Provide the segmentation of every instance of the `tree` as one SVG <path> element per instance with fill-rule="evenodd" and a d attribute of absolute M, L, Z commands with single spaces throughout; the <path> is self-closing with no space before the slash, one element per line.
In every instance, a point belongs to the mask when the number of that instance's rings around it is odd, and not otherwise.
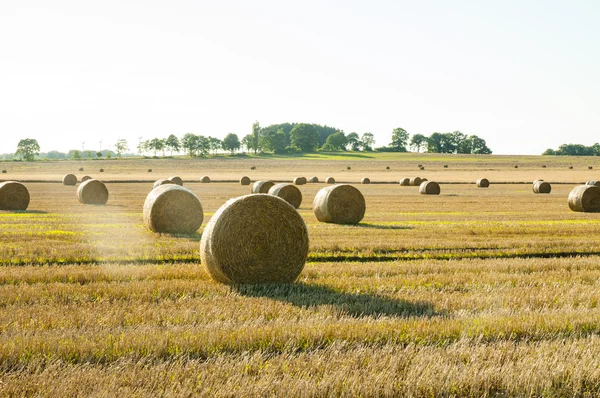
<path fill-rule="evenodd" d="M 246 147 L 246 151 L 249 152 L 255 148 L 254 143 L 254 138 L 252 134 L 248 134 L 242 138 L 241 144 L 245 149 Z"/>
<path fill-rule="evenodd" d="M 81 153 L 79 150 L 73 150 L 71 154 L 71 158 L 73 159 L 77 159 L 78 160 L 82 158 Z"/>
<path fill-rule="evenodd" d="M 271 138 L 271 143 L 273 151 L 276 154 L 281 154 L 286 152 L 286 143 L 287 141 L 286 136 L 282 129 L 279 129 L 277 133 Z"/>
<path fill-rule="evenodd" d="M 149 149 L 148 144 L 149 146 L 149 141 L 145 140 L 146 141 L 140 141 L 137 147 L 138 151 L 139 154 L 141 155 L 148 151 Z"/>
<path fill-rule="evenodd" d="M 235 151 L 239 149 L 240 147 L 240 143 L 239 139 L 237 135 L 233 133 L 229 133 L 223 140 L 222 142 L 222 146 L 224 150 L 228 150 L 231 151 L 232 156 L 233 155 Z"/>
<path fill-rule="evenodd" d="M 97 151 L 99 152 L 96 152 L 96 156 L 99 158 L 102 158 L 103 154 L 101 151 Z"/>
<path fill-rule="evenodd" d="M 180 151 L 181 145 L 179 140 L 174 134 L 170 134 L 166 139 L 165 141 L 165 145 L 171 152 L 171 156 L 173 156 L 173 151 L 178 152 Z"/>
<path fill-rule="evenodd" d="M 322 150 L 333 151 L 337 151 L 344 150 L 347 143 L 347 138 L 343 132 L 338 132 L 328 136 L 326 140 L 325 144 L 322 148 Z"/>
<path fill-rule="evenodd" d="M 15 156 L 20 156 L 26 161 L 34 161 L 35 156 L 39 155 L 40 147 L 36 139 L 25 138 L 20 140 L 17 146 L 17 151 L 15 152 Z"/>
<path fill-rule="evenodd" d="M 487 146 L 485 140 L 475 135 L 472 135 L 467 138 L 468 144 L 470 148 L 470 153 L 475 154 L 490 154 L 493 152 Z"/>
<path fill-rule="evenodd" d="M 191 157 L 195 156 L 196 152 L 196 143 L 198 139 L 198 136 L 192 133 L 187 133 L 182 137 L 181 144 L 182 148 L 186 150 L 187 150 L 188 155 Z"/>
<path fill-rule="evenodd" d="M 115 148 L 117 152 L 117 157 L 120 158 L 121 158 L 121 154 L 126 151 L 129 150 L 127 140 L 123 139 L 119 139 L 115 145 Z"/>
<path fill-rule="evenodd" d="M 408 144 L 409 134 L 402 128 L 395 128 L 392 132 L 392 140 L 389 146 L 393 148 L 397 152 L 407 152 L 406 145 Z"/>
<path fill-rule="evenodd" d="M 361 143 L 360 138 L 358 134 L 354 132 L 350 133 L 346 136 L 347 143 L 347 147 L 350 147 L 350 150 L 355 151 L 359 151 Z"/>
<path fill-rule="evenodd" d="M 303 152 L 312 152 L 318 147 L 319 143 L 319 134 L 316 129 L 311 125 L 302 123 L 297 125 L 291 130 L 290 135 L 291 145 L 299 148 Z"/>
<path fill-rule="evenodd" d="M 152 151 L 153 151 L 155 157 L 158 151 L 163 151 L 163 156 L 164 158 L 165 141 L 162 139 L 156 138 L 152 138 L 154 139 L 149 140 L 147 144 L 148 149 Z"/>
<path fill-rule="evenodd" d="M 258 121 L 255 121 L 252 126 L 253 144 L 253 146 L 255 154 L 257 153 L 259 146 L 259 142 L 260 126 Z"/>
<path fill-rule="evenodd" d="M 375 143 L 374 135 L 369 132 L 365 132 L 361 138 L 361 146 L 364 151 L 371 151 L 373 150 L 373 146 Z"/>
<path fill-rule="evenodd" d="M 549 148 L 543 152 L 542 155 L 556 155 L 556 153 L 553 149 Z"/>
<path fill-rule="evenodd" d="M 417 150 L 419 153 L 421 149 L 426 149 L 427 147 L 427 143 L 428 139 L 425 135 L 421 134 L 414 134 L 411 139 L 410 144 L 412 148 Z"/>
<path fill-rule="evenodd" d="M 216 155 L 216 152 L 220 149 L 222 148 L 222 141 L 217 138 L 209 136 L 208 139 L 210 149 L 213 153 L 213 155 Z"/>

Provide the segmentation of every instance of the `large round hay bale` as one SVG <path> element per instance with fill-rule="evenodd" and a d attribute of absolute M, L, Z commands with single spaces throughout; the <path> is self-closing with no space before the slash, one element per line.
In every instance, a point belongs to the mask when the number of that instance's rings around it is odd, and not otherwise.
<path fill-rule="evenodd" d="M 251 193 L 262 193 L 266 194 L 269 192 L 270 188 L 274 186 L 275 184 L 274 182 L 267 180 L 261 180 L 254 182 L 251 189 Z"/>
<path fill-rule="evenodd" d="M 600 187 L 600 181 L 592 180 L 588 181 L 587 181 L 585 185 L 592 185 Z"/>
<path fill-rule="evenodd" d="M 313 205 L 313 211 L 317 219 L 322 222 L 342 224 L 356 224 L 360 222 L 364 216 L 366 205 L 364 197 L 358 189 L 348 184 L 338 184 L 321 189 L 314 198 Z"/>
<path fill-rule="evenodd" d="M 300 214 L 283 200 L 275 196 L 251 194 L 229 200 L 214 213 L 202 234 L 200 245 L 201 262 L 207 269 L 212 278 L 219 282 L 230 284 L 291 283 L 297 279 L 303 269 L 307 258 L 309 241 L 307 228 Z"/>
<path fill-rule="evenodd" d="M 484 178 L 481 178 L 476 181 L 477 187 L 484 188 L 488 188 L 490 184 L 488 179 Z"/>
<path fill-rule="evenodd" d="M 410 178 L 410 186 L 420 186 L 420 185 L 422 182 L 421 178 L 419 177 L 414 177 Z"/>
<path fill-rule="evenodd" d="M 168 180 L 169 180 L 176 184 L 180 186 L 183 186 L 183 180 L 178 176 L 173 176 L 168 178 Z"/>
<path fill-rule="evenodd" d="M 318 177 L 314 176 L 312 177 L 308 180 L 308 182 L 313 183 L 318 183 L 319 181 Z"/>
<path fill-rule="evenodd" d="M 593 185 L 583 185 L 579 186 L 576 186 L 570 193 L 568 197 L 568 203 L 571 210 L 581 212 L 600 212 L 600 187 Z"/>
<path fill-rule="evenodd" d="M 252 180 L 248 177 L 246 176 L 242 176 L 244 177 L 240 178 L 240 184 L 243 185 L 250 185 L 251 181 Z"/>
<path fill-rule="evenodd" d="M 440 187 L 438 183 L 433 181 L 426 181 L 421 183 L 419 187 L 419 191 L 421 194 L 434 195 L 439 195 L 440 193 Z"/>
<path fill-rule="evenodd" d="M 400 180 L 400 185 L 403 186 L 410 186 L 410 178 L 404 178 Z"/>
<path fill-rule="evenodd" d="M 541 179 L 538 179 L 534 180 L 532 184 L 534 185 L 538 182 L 542 182 L 545 180 Z"/>
<path fill-rule="evenodd" d="M 202 176 L 200 180 L 201 183 L 210 183 L 211 181 L 209 177 L 210 176 Z"/>
<path fill-rule="evenodd" d="M 361 184 L 370 184 L 371 182 L 369 178 L 367 177 L 365 177 L 361 179 Z"/>
<path fill-rule="evenodd" d="M 304 185 L 308 182 L 307 181 L 306 177 L 295 177 L 293 181 L 294 185 Z"/>
<path fill-rule="evenodd" d="M 176 185 L 177 184 L 173 181 L 168 179 L 158 179 L 160 180 L 156 180 L 153 185 L 153 188 L 155 188 L 162 185 L 167 185 L 172 184 Z"/>
<path fill-rule="evenodd" d="M 295 208 L 297 208 L 301 205 L 302 201 L 302 194 L 300 190 L 294 185 L 285 183 L 281 183 L 275 185 L 269 189 L 268 194 L 276 196 L 281 198 L 287 202 Z"/>
<path fill-rule="evenodd" d="M 103 182 L 99 180 L 91 179 L 84 182 L 78 187 L 77 192 L 77 196 L 80 203 L 87 204 L 104 205 L 108 200 L 109 194 L 108 190 Z"/>
<path fill-rule="evenodd" d="M 421 183 L 428 181 L 428 179 L 426 178 L 422 178 L 421 181 Z"/>
<path fill-rule="evenodd" d="M 62 182 L 65 185 L 72 186 L 76 185 L 78 181 L 76 176 L 73 174 L 67 174 L 63 177 Z"/>
<path fill-rule="evenodd" d="M 87 176 L 83 176 L 81 179 L 82 184 L 84 182 L 92 179 L 92 177 L 85 175 Z"/>
<path fill-rule="evenodd" d="M 196 195 L 186 188 L 172 183 L 163 185 L 157 187 L 150 192 L 146 198 L 143 209 L 143 216 L 144 222 L 151 231 L 163 233 L 192 233 L 196 232 L 203 222 L 203 209 L 200 201 Z"/>
<path fill-rule="evenodd" d="M 27 188 L 22 183 L 14 181 L 7 181 L 0 184 L 0 210 L 26 210 L 30 202 L 30 196 Z"/>
<path fill-rule="evenodd" d="M 549 194 L 551 191 L 551 185 L 547 182 L 541 180 L 537 180 L 533 185 L 533 192 L 537 194 Z"/>
<path fill-rule="evenodd" d="M 327 177 L 325 181 L 328 184 L 335 184 L 335 179 L 332 177 Z"/>

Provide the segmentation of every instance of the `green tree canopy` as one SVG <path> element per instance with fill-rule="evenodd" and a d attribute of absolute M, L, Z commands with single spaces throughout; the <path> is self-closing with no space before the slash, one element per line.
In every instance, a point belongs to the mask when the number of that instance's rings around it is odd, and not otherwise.
<path fill-rule="evenodd" d="M 174 151 L 179 152 L 181 148 L 181 144 L 178 138 L 178 137 L 173 134 L 171 134 L 166 138 L 165 142 L 165 146 L 171 151 L 171 155 L 172 157 Z"/>
<path fill-rule="evenodd" d="M 128 144 L 127 140 L 123 139 L 119 139 L 115 144 L 115 148 L 117 152 L 117 157 L 120 158 L 121 158 L 122 153 L 128 150 L 129 150 Z"/>
<path fill-rule="evenodd" d="M 349 147 L 350 150 L 355 151 L 359 151 L 360 149 L 361 143 L 360 138 L 358 134 L 354 132 L 351 133 L 350 133 L 346 136 L 347 142 L 347 148 Z"/>
<path fill-rule="evenodd" d="M 392 140 L 389 147 L 393 148 L 396 152 L 406 152 L 407 148 L 406 147 L 408 143 L 409 135 L 403 128 L 395 128 L 392 132 Z"/>
<path fill-rule="evenodd" d="M 223 140 L 222 142 L 222 146 L 224 150 L 230 151 L 232 155 L 234 152 L 240 148 L 240 143 L 239 139 L 237 135 L 233 133 L 229 133 Z"/>
<path fill-rule="evenodd" d="M 325 145 L 321 149 L 329 151 L 340 151 L 345 150 L 348 142 L 347 138 L 343 132 L 339 132 L 332 134 L 327 137 Z"/>
<path fill-rule="evenodd" d="M 316 129 L 312 125 L 300 123 L 295 126 L 290 133 L 291 145 L 297 147 L 303 152 L 312 152 L 318 147 L 319 143 L 319 135 Z"/>
<path fill-rule="evenodd" d="M 425 150 L 427 147 L 428 138 L 425 135 L 421 134 L 414 134 L 411 139 L 410 142 L 410 146 L 414 149 L 416 149 L 418 153 L 419 151 L 420 153 L 421 149 Z"/>
<path fill-rule="evenodd" d="M 364 151 L 372 151 L 375 143 L 375 139 L 373 134 L 369 132 L 367 132 L 362 135 L 361 140 L 361 146 Z"/>
<path fill-rule="evenodd" d="M 17 145 L 17 149 L 14 156 L 21 156 L 24 160 L 29 161 L 34 161 L 35 156 L 39 155 L 40 147 L 36 139 L 25 138 L 27 139 L 21 139 Z"/>

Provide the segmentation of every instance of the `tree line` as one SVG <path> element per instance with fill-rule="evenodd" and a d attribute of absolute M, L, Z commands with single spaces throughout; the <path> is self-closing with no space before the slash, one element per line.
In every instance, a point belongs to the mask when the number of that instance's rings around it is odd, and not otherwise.
<path fill-rule="evenodd" d="M 587 146 L 580 144 L 563 144 L 559 146 L 556 150 L 550 148 L 543 152 L 542 155 L 551 155 L 574 156 L 600 156 L 600 144 L 595 142 L 592 146 Z"/>

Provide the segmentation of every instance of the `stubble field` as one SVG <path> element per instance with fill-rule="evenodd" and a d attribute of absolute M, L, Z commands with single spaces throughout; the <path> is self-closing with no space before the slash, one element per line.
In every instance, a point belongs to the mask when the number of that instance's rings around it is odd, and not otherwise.
<path fill-rule="evenodd" d="M 495 158 L 422 156 L 405 158 L 180 161 L 168 160 L 85 162 L 55 162 L 41 167 L 39 162 L 10 171 L 4 178 L 53 182 L 68 171 L 109 181 L 110 200 L 106 206 L 85 206 L 76 201 L 75 188 L 52 182 L 26 182 L 32 200 L 27 212 L 0 212 L 0 395 L 77 396 L 324 396 L 596 396 L 600 394 L 600 214 L 570 212 L 566 196 L 577 183 L 596 177 L 587 167 L 594 159 Z M 236 179 L 244 175 L 285 180 L 297 175 L 327 177 L 354 182 L 367 175 L 373 181 L 392 181 L 415 175 L 446 182 L 468 182 L 484 176 L 492 181 L 490 188 L 481 189 L 472 184 L 441 184 L 441 196 L 419 195 L 418 188 L 387 184 L 357 185 L 368 202 L 366 216 L 357 227 L 318 223 L 312 212 L 312 199 L 323 183 L 300 186 L 305 200 L 299 210 L 307 224 L 310 237 L 309 262 L 294 285 L 225 286 L 212 281 L 199 262 L 200 234 L 172 236 L 151 233 L 142 224 L 142 205 L 154 179 L 177 175 L 192 182 L 207 174 L 214 180 Z M 185 183 L 202 201 L 206 221 L 227 199 L 249 193 L 249 187 L 232 182 Z M 555 182 L 550 195 L 534 195 L 529 184 L 509 184 L 537 178 Z M 415 163 L 424 163 L 425 171 L 419 171 Z"/>

